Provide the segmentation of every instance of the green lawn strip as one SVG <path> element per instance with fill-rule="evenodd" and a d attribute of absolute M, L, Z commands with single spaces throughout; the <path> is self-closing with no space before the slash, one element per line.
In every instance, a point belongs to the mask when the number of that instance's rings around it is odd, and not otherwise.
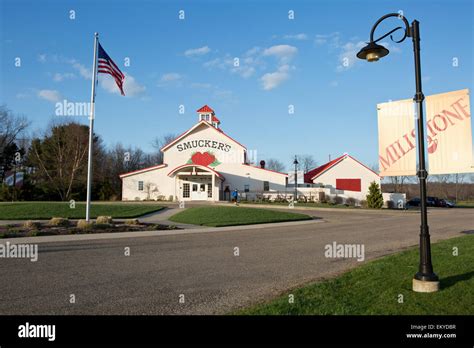
<path fill-rule="evenodd" d="M 0 220 L 50 219 L 52 217 L 60 217 L 74 219 L 78 219 L 85 218 L 85 203 L 75 203 L 75 208 L 71 208 L 69 202 L 17 202 L 13 203 L 0 203 Z M 95 218 L 102 215 L 111 216 L 114 218 L 132 218 L 141 216 L 152 212 L 159 211 L 165 207 L 157 205 L 149 205 L 112 203 L 110 204 L 91 204 L 91 217 Z"/>
<path fill-rule="evenodd" d="M 276 211 L 265 209 L 250 208 L 231 206 L 233 207 L 211 206 L 203 207 L 191 207 L 170 217 L 170 220 L 174 222 L 191 224 L 215 227 L 268 223 L 291 221 L 307 220 L 312 219 L 310 216 L 303 214 Z"/>
<path fill-rule="evenodd" d="M 432 251 L 432 257 L 435 271 L 441 278 L 441 290 L 435 293 L 416 293 L 412 291 L 412 279 L 418 268 L 418 248 L 412 248 L 407 251 L 375 260 L 347 272 L 333 279 L 323 281 L 299 288 L 288 292 L 274 300 L 239 311 L 233 314 L 254 315 L 396 315 L 474 315 L 474 236 L 469 235 L 461 237 L 450 239 L 433 244 Z M 294 294 L 294 304 L 289 304 L 289 294 Z M 459 255 L 454 257 L 453 252 L 454 247 L 458 248 Z M 399 295 L 403 295 L 403 303 L 398 303 Z"/>

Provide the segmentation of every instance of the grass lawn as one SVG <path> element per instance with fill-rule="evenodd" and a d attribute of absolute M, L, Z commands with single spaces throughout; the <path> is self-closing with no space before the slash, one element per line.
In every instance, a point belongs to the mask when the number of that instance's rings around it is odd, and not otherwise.
<path fill-rule="evenodd" d="M 474 208 L 474 202 L 472 201 L 458 201 L 455 207 L 460 208 Z"/>
<path fill-rule="evenodd" d="M 69 202 L 16 202 L 14 203 L 0 203 L 0 220 L 21 220 L 49 219 L 52 217 L 59 217 L 75 219 L 85 218 L 86 205 L 82 202 L 76 202 L 74 209 L 70 208 Z M 163 209 L 165 207 L 158 205 L 147 205 L 123 203 L 97 204 L 91 204 L 91 217 L 94 218 L 101 215 L 110 216 L 114 218 L 132 218 Z"/>
<path fill-rule="evenodd" d="M 207 226 L 219 227 L 224 226 L 242 225 L 266 223 L 290 221 L 307 220 L 312 219 L 309 215 L 276 211 L 265 209 L 250 208 L 231 206 L 233 207 L 211 206 L 205 206 L 203 207 L 191 207 L 170 217 L 170 220 L 175 222 Z"/>
<path fill-rule="evenodd" d="M 394 315 L 440 315 L 459 314 L 474 315 L 474 234 L 443 241 L 433 244 L 432 257 L 435 271 L 441 278 L 441 290 L 436 293 L 416 293 L 412 291 L 412 277 L 417 272 L 418 258 L 418 249 L 414 248 L 404 252 L 375 260 L 345 273 L 333 279 L 324 281 L 293 290 L 270 302 L 257 305 L 251 308 L 240 311 L 234 314 L 271 315 L 291 314 L 300 315 L 381 315 L 385 314 Z M 294 304 L 289 304 L 289 294 L 294 294 Z M 453 247 L 458 247 L 459 256 L 453 256 Z M 398 302 L 399 294 L 403 295 L 403 303 Z"/>

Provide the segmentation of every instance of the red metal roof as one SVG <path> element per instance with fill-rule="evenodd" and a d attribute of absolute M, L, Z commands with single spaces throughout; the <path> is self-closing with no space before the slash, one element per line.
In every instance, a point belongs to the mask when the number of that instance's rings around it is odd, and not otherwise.
<path fill-rule="evenodd" d="M 212 115 L 212 122 L 215 122 L 220 123 L 220 120 L 214 115 Z"/>
<path fill-rule="evenodd" d="M 205 105 L 196 111 L 199 112 L 204 112 L 202 113 L 207 112 L 214 113 L 214 110 L 211 108 L 206 104 L 207 105 Z"/>
<path fill-rule="evenodd" d="M 343 155 L 316 168 L 304 174 L 304 182 L 307 183 L 313 183 L 312 178 L 318 175 L 324 171 L 332 167 L 333 166 L 346 156 L 347 155 Z"/>
<path fill-rule="evenodd" d="M 331 168 L 337 164 L 342 160 L 347 157 L 351 158 L 352 159 L 357 163 L 361 165 L 367 169 L 371 171 L 378 176 L 380 175 L 353 157 L 347 154 L 345 154 L 327 163 L 312 170 L 305 174 L 304 175 L 304 182 L 307 183 L 313 183 L 313 179 Z"/>

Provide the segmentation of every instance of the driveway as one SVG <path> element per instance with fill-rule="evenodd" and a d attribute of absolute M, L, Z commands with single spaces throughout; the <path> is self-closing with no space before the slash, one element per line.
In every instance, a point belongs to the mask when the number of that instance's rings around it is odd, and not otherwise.
<path fill-rule="evenodd" d="M 306 210 L 300 211 L 323 219 L 312 223 L 263 226 L 252 229 L 235 228 L 201 233 L 177 234 L 142 237 L 40 243 L 38 262 L 32 262 L 27 259 L 0 259 L 0 292 L 2 296 L 0 303 L 0 314 L 220 314 L 270 298 L 290 288 L 339 273 L 361 264 L 354 259 L 329 259 L 324 257 L 324 245 L 334 243 L 365 244 L 365 261 L 398 251 L 418 243 L 419 225 L 419 213 L 399 211 L 338 210 Z M 462 235 L 474 229 L 474 210 L 467 209 L 429 210 L 429 223 L 433 241 Z M 130 247 L 130 256 L 125 256 L 125 249 Z M 71 294 L 75 296 L 75 303 L 70 303 Z"/>

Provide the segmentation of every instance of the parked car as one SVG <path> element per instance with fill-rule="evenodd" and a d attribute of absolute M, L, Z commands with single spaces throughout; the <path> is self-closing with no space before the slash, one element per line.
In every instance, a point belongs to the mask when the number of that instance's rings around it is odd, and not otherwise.
<path fill-rule="evenodd" d="M 420 202 L 421 202 L 420 198 L 414 198 L 410 200 L 406 203 L 407 206 L 412 207 L 416 207 L 420 206 Z"/>
<path fill-rule="evenodd" d="M 455 203 L 445 199 L 440 199 L 436 197 L 432 197 L 430 196 L 428 197 L 427 198 L 427 207 L 446 207 L 451 208 L 455 206 Z M 420 198 L 416 197 L 407 202 L 407 206 L 412 207 L 418 207 L 422 204 Z"/>
<path fill-rule="evenodd" d="M 440 199 L 439 202 L 440 205 L 438 206 L 444 207 L 451 208 L 455 207 L 455 203 L 446 199 Z"/>
<path fill-rule="evenodd" d="M 440 206 L 439 199 L 437 197 L 433 197 L 429 196 L 427 198 L 427 206 L 430 207 L 435 207 Z"/>

